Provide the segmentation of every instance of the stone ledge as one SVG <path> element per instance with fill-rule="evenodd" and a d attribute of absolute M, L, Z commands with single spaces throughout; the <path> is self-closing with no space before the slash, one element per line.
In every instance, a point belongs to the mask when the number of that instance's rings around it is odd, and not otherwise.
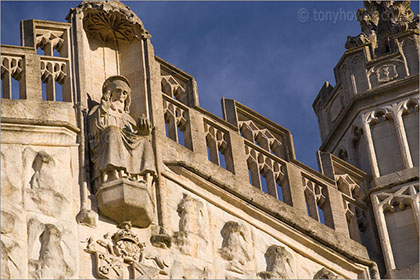
<path fill-rule="evenodd" d="M 76 111 L 72 102 L 56 101 L 35 100 L 17 99 L 19 100 L 11 99 L 1 99 L 1 122 L 27 123 L 41 125 L 48 125 L 55 126 L 53 125 L 65 126 L 74 131 L 79 132 L 77 125 Z"/>

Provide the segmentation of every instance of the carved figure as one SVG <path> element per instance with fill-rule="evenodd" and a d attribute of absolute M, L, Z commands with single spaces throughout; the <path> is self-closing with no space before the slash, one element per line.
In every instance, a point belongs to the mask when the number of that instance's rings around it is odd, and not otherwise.
<path fill-rule="evenodd" d="M 230 261 L 227 267 L 228 270 L 239 273 L 244 273 L 243 266 L 251 259 L 250 254 L 249 243 L 251 242 L 248 231 L 246 229 L 243 225 L 233 221 L 230 221 L 226 223 L 221 231 L 223 237 L 222 248 L 218 251 L 224 259 Z"/>
<path fill-rule="evenodd" d="M 195 255 L 199 253 L 203 255 L 208 254 L 204 251 L 207 249 L 207 241 L 204 234 L 206 225 L 204 219 L 204 206 L 202 202 L 185 194 L 184 194 L 183 198 L 178 205 L 177 211 L 180 217 L 179 224 L 179 231 L 175 233 L 174 238 L 178 246 L 182 253 L 189 255 Z"/>
<path fill-rule="evenodd" d="M 294 270 L 294 257 L 285 247 L 277 245 L 272 245 L 266 250 L 265 256 L 267 263 L 267 270 L 257 274 L 260 278 L 265 279 L 291 279 L 296 278 Z"/>
<path fill-rule="evenodd" d="M 313 279 L 339 279 L 339 276 L 337 275 L 331 271 L 325 268 L 323 268 L 317 272 L 314 276 Z"/>
<path fill-rule="evenodd" d="M 29 182 L 30 187 L 26 188 L 24 197 L 25 201 L 25 205 L 35 211 L 39 211 L 46 215 L 58 218 L 63 214 L 69 205 L 69 201 L 63 193 L 62 190 L 62 184 L 58 183 L 56 179 L 56 170 L 55 166 L 56 162 L 52 155 L 44 151 L 35 151 L 30 147 L 26 147 L 23 153 L 24 171 L 27 175 L 24 177 L 28 178 L 32 172 Z"/>
<path fill-rule="evenodd" d="M 44 230 L 39 238 L 41 242 L 41 248 L 38 260 L 30 260 L 30 266 L 33 270 L 30 274 L 30 278 L 41 279 L 59 279 L 68 278 L 73 275 L 74 271 L 72 267 L 64 260 L 64 252 L 61 246 L 62 233 L 60 231 L 57 227 L 51 224 L 46 224 Z"/>
<path fill-rule="evenodd" d="M 37 154 L 33 162 L 32 168 L 35 171 L 32 177 L 30 182 L 31 188 L 41 188 L 54 189 L 54 179 L 52 175 L 49 171 L 48 164 L 54 164 L 53 158 L 47 153 L 43 151 L 37 152 Z"/>
<path fill-rule="evenodd" d="M 146 182 L 148 186 L 150 186 L 156 173 L 155 169 L 154 156 L 149 137 L 152 129 L 150 122 L 144 115 L 139 119 L 138 123 L 130 116 L 129 109 L 131 102 L 131 90 L 128 80 L 122 76 L 111 76 L 104 83 L 102 89 L 103 93 L 100 105 L 93 107 L 89 114 L 89 142 L 92 154 L 91 159 L 94 164 L 93 177 L 96 183 L 102 183 L 120 178 L 127 178 L 134 181 Z"/>
<path fill-rule="evenodd" d="M 103 240 L 97 240 L 96 242 L 100 247 L 95 246 L 95 242 L 93 237 L 89 237 L 83 242 L 87 244 L 85 252 L 95 255 L 96 261 L 96 270 L 100 278 L 105 279 L 123 279 L 129 276 L 124 274 L 124 266 L 127 266 L 133 279 L 156 279 L 159 274 L 165 275 L 169 274 L 166 270 L 168 266 L 165 261 L 154 255 L 149 252 L 144 252 L 145 247 L 145 243 L 141 242 L 136 234 L 132 230 L 131 222 L 123 222 L 118 225 L 119 230 L 111 236 L 111 233 L 106 233 Z"/>

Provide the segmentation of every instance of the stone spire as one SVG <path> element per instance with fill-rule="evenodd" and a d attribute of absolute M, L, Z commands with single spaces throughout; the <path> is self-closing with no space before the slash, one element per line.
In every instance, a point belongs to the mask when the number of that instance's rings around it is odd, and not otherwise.
<path fill-rule="evenodd" d="M 378 1 L 368 0 L 364 2 L 365 9 L 359 9 L 357 13 L 357 18 L 360 23 L 362 32 L 356 37 L 348 36 L 345 47 L 348 49 L 361 46 L 365 44 L 371 43 L 374 50 L 375 50 L 375 54 L 380 55 L 390 52 L 392 48 L 391 37 L 394 35 L 410 30 L 419 30 L 419 16 L 414 16 L 413 12 L 410 8 L 410 0 L 402 1 Z"/>

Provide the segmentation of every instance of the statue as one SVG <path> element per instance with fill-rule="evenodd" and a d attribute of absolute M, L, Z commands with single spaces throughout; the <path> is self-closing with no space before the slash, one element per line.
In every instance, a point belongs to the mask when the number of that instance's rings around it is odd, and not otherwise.
<path fill-rule="evenodd" d="M 143 182 L 150 186 L 156 173 L 153 151 L 150 141 L 151 125 L 149 121 L 143 114 L 138 123 L 130 116 L 129 111 L 131 100 L 131 90 L 128 80 L 122 76 L 111 76 L 104 82 L 102 90 L 103 93 L 100 105 L 93 107 L 89 114 L 89 142 L 91 150 L 91 159 L 94 164 L 93 175 L 93 179 L 95 182 L 95 191 L 98 191 L 98 183 L 100 184 L 121 178 L 128 178 L 129 180 Z"/>
<path fill-rule="evenodd" d="M 91 174 L 100 213 L 118 223 L 127 220 L 131 220 L 134 226 L 143 227 L 148 227 L 155 216 L 154 204 L 151 193 L 156 176 L 154 154 L 151 142 L 151 133 L 152 127 L 149 121 L 143 114 L 137 123 L 129 113 L 129 109 L 131 101 L 131 91 L 129 81 L 124 76 L 110 76 L 104 83 L 102 89 L 102 96 L 100 104 L 91 109 L 88 116 L 89 140 L 91 159 L 93 166 Z"/>

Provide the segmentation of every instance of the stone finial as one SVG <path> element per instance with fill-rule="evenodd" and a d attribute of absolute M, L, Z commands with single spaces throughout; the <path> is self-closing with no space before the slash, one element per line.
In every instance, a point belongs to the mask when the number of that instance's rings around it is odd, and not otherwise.
<path fill-rule="evenodd" d="M 345 47 L 348 49 L 371 43 L 378 54 L 383 54 L 390 51 L 390 37 L 393 35 L 410 30 L 419 30 L 419 16 L 414 16 L 414 14 L 410 8 L 410 0 L 404 1 L 378 1 L 368 0 L 364 2 L 365 9 L 359 9 L 357 13 L 357 18 L 360 23 L 362 32 L 356 37 L 348 36 Z"/>

